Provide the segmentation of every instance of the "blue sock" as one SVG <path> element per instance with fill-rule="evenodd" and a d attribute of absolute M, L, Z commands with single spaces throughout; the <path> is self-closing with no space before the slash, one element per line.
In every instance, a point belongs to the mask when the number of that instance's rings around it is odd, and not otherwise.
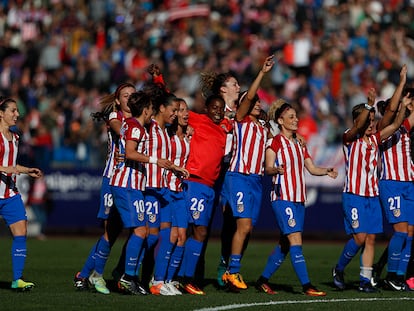
<path fill-rule="evenodd" d="M 302 250 L 302 246 L 298 245 L 295 245 L 290 247 L 290 252 L 291 262 L 294 270 L 301 284 L 302 285 L 310 283 L 310 282 L 307 270 L 305 258 L 304 258 Z"/>
<path fill-rule="evenodd" d="M 184 277 L 185 272 L 187 263 L 187 258 L 189 257 L 187 254 L 188 250 L 189 251 L 187 247 L 188 239 L 187 239 L 185 244 L 183 247 L 183 254 L 181 264 L 179 267 L 177 274 L 178 277 Z"/>
<path fill-rule="evenodd" d="M 400 262 L 398 267 L 397 274 L 398 275 L 404 276 L 406 273 L 408 265 L 410 260 L 411 254 L 411 248 L 413 237 L 408 237 L 407 235 L 406 239 L 405 244 L 402 250 L 401 255 Z"/>
<path fill-rule="evenodd" d="M 137 267 L 136 271 L 136 275 L 137 277 L 139 276 L 140 268 L 142 264 L 146 251 L 148 248 L 148 241 L 146 238 L 143 242 L 140 253 L 139 252 Z"/>
<path fill-rule="evenodd" d="M 151 256 L 154 256 L 154 253 L 152 248 L 157 244 L 158 240 L 158 234 L 149 234 L 145 240 L 142 251 L 141 252 L 139 255 L 138 264 L 136 272 L 137 277 L 138 276 L 140 271 L 139 267 L 140 267 L 143 261 L 146 254 L 148 253 L 148 256 L 150 256 L 149 252 L 151 251 Z"/>
<path fill-rule="evenodd" d="M 13 276 L 13 280 L 16 280 L 22 278 L 27 252 L 26 240 L 26 236 L 15 236 L 13 237 L 11 253 L 12 253 L 12 264 Z"/>
<path fill-rule="evenodd" d="M 78 275 L 82 278 L 87 278 L 95 268 L 95 254 L 100 240 L 99 239 L 91 249 L 86 261 L 80 272 L 80 275 Z"/>
<path fill-rule="evenodd" d="M 147 249 L 149 249 L 155 245 L 157 243 L 158 239 L 158 235 L 150 234 L 149 234 L 146 240 L 147 240 Z"/>
<path fill-rule="evenodd" d="M 170 259 L 172 249 L 174 245 L 170 240 L 171 228 L 164 228 L 160 230 L 158 247 L 158 251 L 155 258 L 154 279 L 156 281 L 160 281 L 165 280 Z"/>
<path fill-rule="evenodd" d="M 97 248 L 95 255 L 95 271 L 100 274 L 102 275 L 110 252 L 110 246 L 109 241 L 105 240 L 106 239 L 102 236 L 98 243 Z"/>
<path fill-rule="evenodd" d="M 241 260 L 242 256 L 241 255 L 237 255 L 231 254 L 229 260 L 229 271 L 231 274 L 238 273 L 240 272 L 241 266 Z"/>
<path fill-rule="evenodd" d="M 286 255 L 286 254 L 282 252 L 280 245 L 277 245 L 274 249 L 272 253 L 268 258 L 264 271 L 261 275 L 267 279 L 268 279 L 277 271 L 285 259 Z"/>
<path fill-rule="evenodd" d="M 182 260 L 184 251 L 184 246 L 176 246 L 173 251 L 171 255 L 170 261 L 167 272 L 167 276 L 166 280 L 169 281 L 174 279 L 176 274 L 177 274 L 177 271 L 181 265 Z"/>
<path fill-rule="evenodd" d="M 336 269 L 340 271 L 344 271 L 345 268 L 350 262 L 360 249 L 360 246 L 358 246 L 353 238 L 351 238 L 346 244 L 341 254 L 337 264 Z"/>
<path fill-rule="evenodd" d="M 387 272 L 397 272 L 399 265 L 401 257 L 401 253 L 403 248 L 404 242 L 405 242 L 407 237 L 407 233 L 399 232 L 394 232 L 394 233 L 390 240 L 388 247 L 388 253 Z"/>
<path fill-rule="evenodd" d="M 203 244 L 203 242 L 200 242 L 192 238 L 189 238 L 185 246 L 185 251 L 184 255 L 186 259 L 186 265 L 185 269 L 184 276 L 192 278 L 194 277 L 196 267 L 202 250 Z"/>
<path fill-rule="evenodd" d="M 126 249 L 125 273 L 126 274 L 130 276 L 135 276 L 136 274 L 136 270 L 138 270 L 138 258 L 141 251 L 144 240 L 140 237 L 134 234 L 132 234 L 129 239 L 128 242 Z"/>

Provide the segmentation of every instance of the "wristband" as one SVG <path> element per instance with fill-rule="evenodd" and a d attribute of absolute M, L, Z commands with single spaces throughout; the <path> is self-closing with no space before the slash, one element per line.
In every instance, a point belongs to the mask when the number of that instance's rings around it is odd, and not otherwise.
<path fill-rule="evenodd" d="M 371 110 L 373 107 L 367 104 L 367 103 L 363 106 L 368 110 Z"/>
<path fill-rule="evenodd" d="M 157 158 L 152 156 L 150 156 L 149 159 L 149 163 L 153 164 L 157 164 Z"/>

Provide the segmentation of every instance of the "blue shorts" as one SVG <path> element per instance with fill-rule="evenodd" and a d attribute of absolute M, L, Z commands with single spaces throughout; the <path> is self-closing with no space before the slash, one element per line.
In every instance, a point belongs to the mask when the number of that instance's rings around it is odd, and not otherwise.
<path fill-rule="evenodd" d="M 170 190 L 167 188 L 146 188 L 145 193 L 145 203 L 146 211 L 147 223 L 150 228 L 159 228 L 161 222 L 171 222 L 172 217 L 171 212 L 171 208 L 167 206 L 169 205 L 168 203 L 169 194 Z"/>
<path fill-rule="evenodd" d="M 343 201 L 343 205 L 345 231 L 348 234 L 364 233 L 371 234 L 383 233 L 383 220 L 379 197 L 378 196 L 370 197 L 361 196 L 349 193 L 342 193 Z"/>
<path fill-rule="evenodd" d="M 227 172 L 225 177 L 222 191 L 223 203 L 228 203 L 232 209 L 233 216 L 237 218 L 248 218 L 252 219 L 253 227 L 256 223 L 260 212 L 262 197 L 262 176 L 258 175 L 248 175 L 235 172 Z"/>
<path fill-rule="evenodd" d="M 112 186 L 112 192 L 113 196 L 115 205 L 119 212 L 121 218 L 123 222 L 125 228 L 133 228 L 145 226 L 146 224 L 145 210 L 144 197 L 142 192 L 138 190 L 127 188 Z"/>
<path fill-rule="evenodd" d="M 107 177 L 103 177 L 102 180 L 101 188 L 100 193 L 100 205 L 98 213 L 97 218 L 104 220 L 107 220 L 112 210 L 115 209 L 113 197 L 112 192 L 112 188 L 109 183 L 111 179 Z"/>
<path fill-rule="evenodd" d="M 379 183 L 380 198 L 383 211 L 387 220 L 390 224 L 394 224 L 402 222 L 408 222 L 409 225 L 414 225 L 414 183 L 408 181 L 380 180 Z"/>
<path fill-rule="evenodd" d="M 214 189 L 206 185 L 196 182 L 190 181 L 186 181 L 183 185 L 184 193 L 186 204 L 187 209 L 189 217 L 189 222 L 197 226 L 208 226 L 211 218 L 214 205 L 215 193 Z"/>
<path fill-rule="evenodd" d="M 277 223 L 283 235 L 288 235 L 292 233 L 299 232 L 303 232 L 305 209 L 304 203 L 300 202 L 293 202 L 282 200 L 276 200 L 271 202 L 274 215 L 275 213 Z"/>
<path fill-rule="evenodd" d="M 171 218 L 172 227 L 185 228 L 189 227 L 188 226 L 188 213 L 185 199 L 183 191 L 171 191 L 170 189 L 169 196 L 169 202 L 168 207 L 171 211 L 171 212 L 172 220 Z"/>
<path fill-rule="evenodd" d="M 19 221 L 23 220 L 27 220 L 26 210 L 24 205 L 20 194 L 17 194 L 12 197 L 4 199 L 0 199 L 0 214 L 4 219 L 7 225 L 9 226 Z"/>

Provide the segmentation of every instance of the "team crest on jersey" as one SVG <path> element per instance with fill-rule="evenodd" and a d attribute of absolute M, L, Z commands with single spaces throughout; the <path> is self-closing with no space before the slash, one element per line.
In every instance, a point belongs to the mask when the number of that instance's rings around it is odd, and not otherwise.
<path fill-rule="evenodd" d="M 393 212 L 394 217 L 400 217 L 401 213 L 401 210 L 399 209 L 394 209 Z"/>
<path fill-rule="evenodd" d="M 244 205 L 245 204 L 241 203 L 237 205 L 237 209 L 238 213 L 242 213 L 244 210 Z"/>
<path fill-rule="evenodd" d="M 149 222 L 154 223 L 155 223 L 157 219 L 157 215 L 153 214 L 149 215 Z"/>
<path fill-rule="evenodd" d="M 140 221 L 144 221 L 145 217 L 145 214 L 143 213 L 139 213 L 138 216 L 138 220 Z"/>
<path fill-rule="evenodd" d="M 199 219 L 200 217 L 200 212 L 198 211 L 194 211 L 192 214 L 193 219 Z"/>
<path fill-rule="evenodd" d="M 293 218 L 288 220 L 288 224 L 290 227 L 294 227 L 296 224 L 295 218 L 294 220 Z"/>
<path fill-rule="evenodd" d="M 359 227 L 359 221 L 357 220 L 353 220 L 352 223 L 352 228 L 356 229 L 357 228 Z"/>

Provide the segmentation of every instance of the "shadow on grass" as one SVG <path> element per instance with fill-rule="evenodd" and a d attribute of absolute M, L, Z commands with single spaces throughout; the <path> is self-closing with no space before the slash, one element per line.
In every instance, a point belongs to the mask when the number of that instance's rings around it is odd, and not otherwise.
<path fill-rule="evenodd" d="M 11 291 L 11 282 L 0 281 L 0 288 L 3 289 L 10 289 Z"/>

